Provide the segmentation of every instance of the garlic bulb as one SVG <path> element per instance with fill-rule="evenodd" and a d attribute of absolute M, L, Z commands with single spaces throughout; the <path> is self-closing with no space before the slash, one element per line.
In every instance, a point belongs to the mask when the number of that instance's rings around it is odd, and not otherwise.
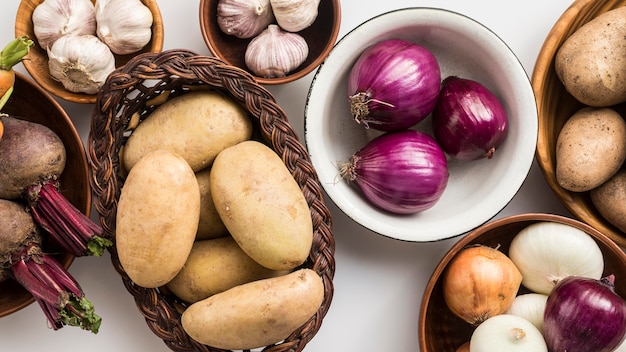
<path fill-rule="evenodd" d="M 109 48 L 94 35 L 83 35 L 79 36 L 67 35 L 60 38 L 48 49 L 49 69 L 51 76 L 58 81 L 68 90 L 74 92 L 81 92 L 89 94 L 95 94 L 104 83 L 109 74 L 115 69 L 115 60 L 113 55 Z"/>
<path fill-rule="evenodd" d="M 268 28 L 261 33 L 250 42 L 245 53 L 245 62 L 248 68 L 257 75 L 262 77 L 271 78 L 284 77 L 288 73 L 292 71 L 303 63 L 307 58 L 309 49 L 307 43 L 299 34 L 282 31 L 276 24 L 270 24 Z"/>
<path fill-rule="evenodd" d="M 217 6 L 217 21 L 220 28 L 224 33 L 243 39 L 256 36 L 275 20 L 270 4 L 270 0 L 220 0 Z"/>
<path fill-rule="evenodd" d="M 95 34 L 96 28 L 95 9 L 93 3 L 89 0 L 45 0 L 35 8 L 32 15 L 33 27 L 34 33 L 38 43 L 44 50 L 48 48 L 60 37 L 67 34 L 81 35 L 90 34 Z"/>
<path fill-rule="evenodd" d="M 111 50 L 114 54 L 124 55 L 136 52 L 142 49 L 151 40 L 153 19 L 152 13 L 148 7 L 139 0 L 97 0 L 95 13 L 97 24 L 97 35 Z"/>
<path fill-rule="evenodd" d="M 310 26 L 315 20 L 318 14 L 318 8 L 320 0 L 270 0 L 270 1 L 274 15 L 278 24 L 283 30 L 291 32 L 298 32 Z"/>

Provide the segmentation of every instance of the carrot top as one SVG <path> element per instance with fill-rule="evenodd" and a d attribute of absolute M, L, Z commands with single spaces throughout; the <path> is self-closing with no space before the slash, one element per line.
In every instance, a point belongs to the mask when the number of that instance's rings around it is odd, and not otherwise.
<path fill-rule="evenodd" d="M 28 53 L 34 42 L 27 37 L 29 36 L 23 36 L 14 39 L 5 46 L 0 53 L 0 69 L 7 70 L 11 70 L 13 66 L 22 61 L 23 57 Z"/>

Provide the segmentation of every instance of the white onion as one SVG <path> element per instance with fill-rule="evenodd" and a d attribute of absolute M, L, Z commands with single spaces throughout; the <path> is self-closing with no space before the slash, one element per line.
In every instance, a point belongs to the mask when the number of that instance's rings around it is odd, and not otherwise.
<path fill-rule="evenodd" d="M 476 328 L 472 334 L 470 341 L 470 352 L 492 352 L 496 351 L 517 352 L 547 352 L 548 350 L 544 339 L 540 331 L 531 323 L 523 318 L 514 315 L 506 314 L 494 316 L 486 320 Z"/>
<path fill-rule="evenodd" d="M 593 238 L 583 231 L 567 224 L 545 221 L 529 225 L 518 233 L 510 244 L 509 256 L 522 274 L 522 285 L 534 292 L 548 295 L 554 286 L 562 279 L 571 275 L 596 279 L 601 279 L 604 267 L 604 262 L 602 252 Z"/>
<path fill-rule="evenodd" d="M 541 331 L 543 326 L 543 319 L 546 303 L 548 296 L 544 294 L 532 293 L 528 293 L 526 294 L 518 295 L 513 302 L 511 306 L 506 313 L 524 318 L 530 322 Z"/>

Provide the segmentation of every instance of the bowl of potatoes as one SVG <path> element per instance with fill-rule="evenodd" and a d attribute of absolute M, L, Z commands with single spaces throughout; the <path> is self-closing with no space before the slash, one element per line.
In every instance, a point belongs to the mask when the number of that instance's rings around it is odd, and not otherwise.
<path fill-rule="evenodd" d="M 603 232 L 622 247 L 626 246 L 626 209 L 623 205 L 626 198 L 626 175 L 622 169 L 626 151 L 623 141 L 626 136 L 626 124 L 622 118 L 626 100 L 626 81 L 622 74 L 626 64 L 621 59 L 626 50 L 622 42 L 622 34 L 626 26 L 626 1 L 605 1 L 577 0 L 563 13 L 548 35 L 538 56 L 532 76 L 532 85 L 536 96 L 539 120 L 539 129 L 537 147 L 537 160 L 547 182 L 565 207 L 576 217 Z"/>
<path fill-rule="evenodd" d="M 214 57 L 202 56 L 187 50 L 177 49 L 140 55 L 110 75 L 96 101 L 88 143 L 94 199 L 104 229 L 114 241 L 111 253 L 113 263 L 152 329 L 159 328 L 159 335 L 173 351 L 205 351 L 248 350 L 276 345 L 300 351 L 314 336 L 333 299 L 334 240 L 331 230 L 331 217 L 307 153 L 272 95 L 245 72 Z"/>

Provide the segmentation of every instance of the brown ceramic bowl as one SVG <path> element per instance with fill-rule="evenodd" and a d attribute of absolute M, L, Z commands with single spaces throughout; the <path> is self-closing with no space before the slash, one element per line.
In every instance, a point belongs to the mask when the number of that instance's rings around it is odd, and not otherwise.
<path fill-rule="evenodd" d="M 50 76 L 48 66 L 48 58 L 46 50 L 42 49 L 39 45 L 35 44 L 31 49 L 26 60 L 23 61 L 23 65 L 36 82 L 41 85 L 44 89 L 62 99 L 77 103 L 94 103 L 96 100 L 96 94 L 90 94 L 73 92 L 65 89 L 61 83 L 55 80 Z M 150 52 L 159 52 L 162 50 L 164 37 L 162 17 L 156 0 L 141 0 L 151 10 L 153 17 L 152 36 L 151 40 L 143 49 L 136 53 L 125 55 L 120 55 L 114 54 L 116 62 L 116 67 L 122 66 L 130 59 L 139 53 Z M 18 8 L 15 25 L 15 36 L 18 37 L 25 35 L 36 41 L 33 29 L 32 14 L 35 8 L 45 0 L 22 0 Z"/>
<path fill-rule="evenodd" d="M 626 298 L 626 254 L 609 238 L 594 228 L 580 221 L 558 215 L 534 213 L 509 216 L 490 222 L 476 229 L 464 237 L 447 252 L 435 269 L 426 287 L 422 300 L 419 318 L 419 351 L 424 352 L 455 352 L 458 347 L 470 339 L 473 328 L 467 323 L 454 315 L 448 308 L 443 297 L 442 288 L 443 272 L 454 256 L 466 246 L 476 244 L 481 244 L 499 248 L 503 253 L 507 254 L 511 241 L 518 232 L 527 226 L 537 222 L 548 221 L 570 225 L 583 231 L 590 235 L 599 246 L 603 254 L 605 263 L 604 274 L 616 274 L 615 284 L 616 292 Z M 520 293 L 527 292 L 522 286 Z"/>
<path fill-rule="evenodd" d="M 273 85 L 291 82 L 301 78 L 311 72 L 321 64 L 334 46 L 339 33 L 341 18 L 341 9 L 340 0 L 321 0 L 319 4 L 318 15 L 315 21 L 310 27 L 298 32 L 306 41 L 309 47 L 309 54 L 305 62 L 293 71 L 284 77 L 276 78 L 268 78 L 255 76 L 253 72 L 249 70 L 245 63 L 244 57 L 248 43 L 253 39 L 241 39 L 224 33 L 219 27 L 217 21 L 217 6 L 220 0 L 200 0 L 200 27 L 205 42 L 212 54 L 229 64 L 246 70 L 255 77 L 256 81 L 262 84 Z"/>
<path fill-rule="evenodd" d="M 67 156 L 66 167 L 60 178 L 61 193 L 75 206 L 89 217 L 91 209 L 91 195 L 88 177 L 88 170 L 85 150 L 81 139 L 72 122 L 67 114 L 56 100 L 55 100 L 37 84 L 17 72 L 14 91 L 7 103 L 3 108 L 2 112 L 44 125 L 53 130 L 61 139 L 65 145 Z M 16 282 L 11 280 L 0 283 L 0 317 L 10 314 L 21 309 L 34 302 L 34 298 Z M 70 267 L 74 257 L 51 243 L 46 243 L 43 248 L 47 253 L 60 253 L 53 256 L 66 268 Z"/>
<path fill-rule="evenodd" d="M 626 248 L 626 234 L 607 222 L 597 211 L 591 201 L 588 192 L 577 193 L 566 190 L 559 185 L 555 175 L 556 163 L 555 158 L 557 137 L 566 120 L 576 111 L 584 106 L 568 93 L 556 74 L 554 68 L 554 60 L 556 53 L 563 42 L 581 26 L 604 12 L 626 5 L 626 0 L 576 0 L 571 5 L 560 17 L 549 33 L 539 53 L 532 76 L 532 84 L 537 103 L 539 122 L 538 138 L 536 155 L 538 163 L 548 184 L 566 208 L 578 219 L 587 223 L 601 231 L 621 246 Z M 624 106 L 615 108 L 623 110 Z"/>

